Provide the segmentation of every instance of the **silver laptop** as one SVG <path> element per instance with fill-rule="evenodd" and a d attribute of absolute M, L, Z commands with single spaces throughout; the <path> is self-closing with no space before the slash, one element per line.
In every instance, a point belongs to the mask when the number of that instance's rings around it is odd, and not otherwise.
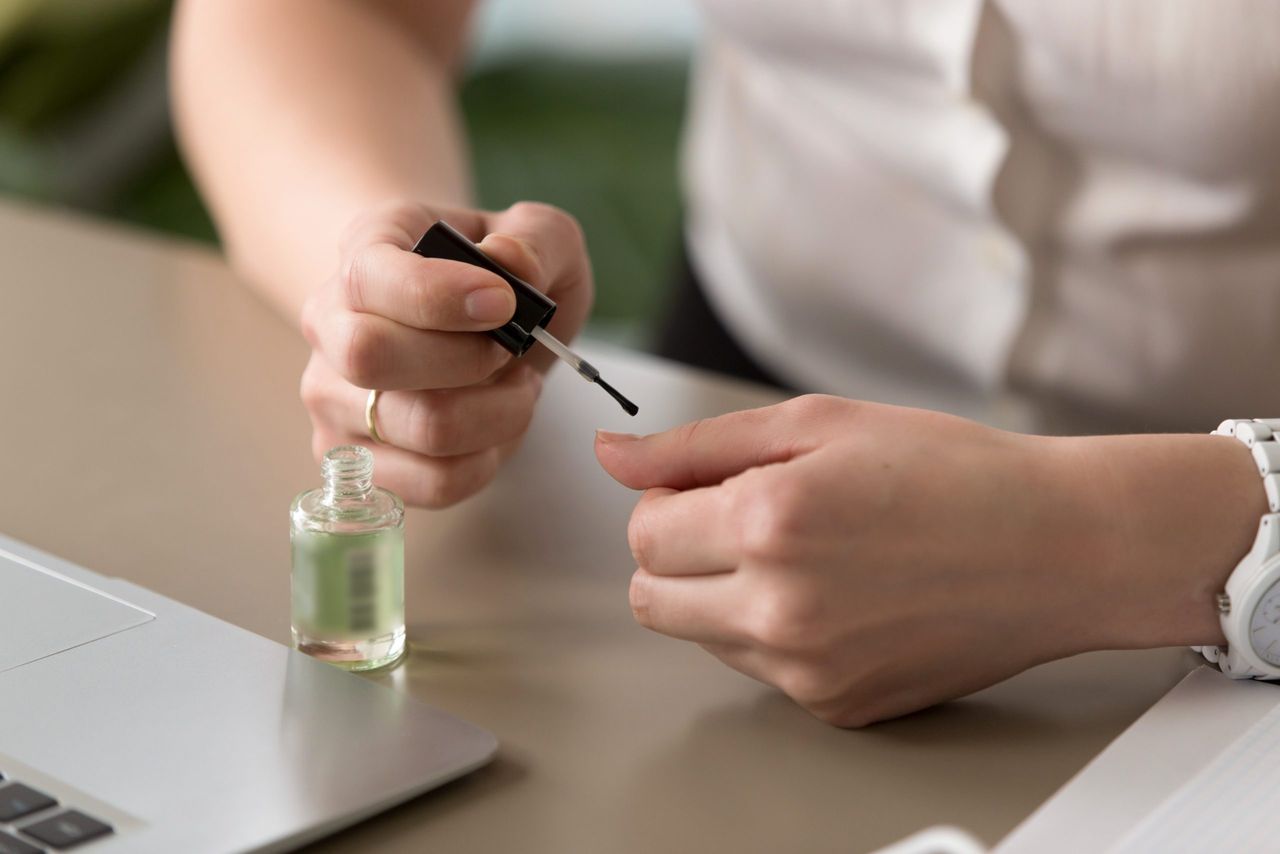
<path fill-rule="evenodd" d="M 76 849 L 77 853 L 281 851 L 325 835 L 481 766 L 493 755 L 497 743 L 491 734 L 385 687 L 347 673 L 127 582 L 106 578 L 0 536 L 0 848 L 0 854 Z"/>

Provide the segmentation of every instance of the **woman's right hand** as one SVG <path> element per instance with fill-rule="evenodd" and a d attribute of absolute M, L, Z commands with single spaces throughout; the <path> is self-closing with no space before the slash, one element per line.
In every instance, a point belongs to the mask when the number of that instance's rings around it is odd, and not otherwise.
<path fill-rule="evenodd" d="M 455 261 L 423 258 L 410 251 L 416 241 L 436 220 L 443 219 L 477 243 L 486 254 L 559 304 L 549 330 L 562 340 L 570 341 L 583 324 L 592 302 L 592 275 L 581 231 L 572 216 L 547 205 L 521 202 L 502 212 L 435 209 L 419 204 L 396 202 L 370 210 L 353 220 L 341 245 L 337 273 L 310 294 L 302 311 L 302 331 L 314 350 L 301 382 L 301 395 L 313 425 L 312 450 L 317 459 L 332 446 L 350 443 L 368 445 L 376 457 L 376 480 L 411 504 L 443 508 L 475 493 L 493 478 L 501 461 L 516 448 L 531 419 L 544 373 L 555 358 L 539 348 L 518 361 L 483 332 L 502 326 L 515 312 L 514 294 L 504 280 L 488 271 Z M 376 426 L 384 444 L 374 444 L 365 426 L 365 406 L 370 388 L 382 390 L 376 406 Z"/>

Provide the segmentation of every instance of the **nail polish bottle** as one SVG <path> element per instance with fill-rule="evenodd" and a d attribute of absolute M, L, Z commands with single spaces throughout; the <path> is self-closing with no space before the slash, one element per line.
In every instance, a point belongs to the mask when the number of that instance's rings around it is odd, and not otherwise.
<path fill-rule="evenodd" d="M 339 446 L 325 453 L 321 466 L 323 485 L 298 495 L 291 507 L 292 581 L 292 638 L 296 649 L 349 670 L 370 670 L 395 663 L 405 652 L 404 587 L 404 509 L 402 500 L 391 492 L 373 485 L 373 455 L 361 446 Z"/>

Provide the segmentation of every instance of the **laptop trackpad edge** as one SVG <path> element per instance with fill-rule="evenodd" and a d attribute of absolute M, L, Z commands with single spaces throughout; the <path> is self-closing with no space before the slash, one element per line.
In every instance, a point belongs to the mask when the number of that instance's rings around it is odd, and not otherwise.
<path fill-rule="evenodd" d="M 20 558 L 0 551 L 0 673 L 143 624 L 154 619 L 154 614 Z"/>

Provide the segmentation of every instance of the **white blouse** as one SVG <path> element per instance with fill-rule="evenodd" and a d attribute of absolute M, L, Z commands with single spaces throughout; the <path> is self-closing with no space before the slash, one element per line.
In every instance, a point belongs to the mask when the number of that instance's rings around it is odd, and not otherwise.
<path fill-rule="evenodd" d="M 1280 408 L 1280 3 L 1250 0 L 703 0 L 708 35 L 696 66 L 684 161 L 689 249 L 713 304 L 748 352 L 800 388 L 953 411 L 1037 430 L 1212 429 L 1221 418 L 1276 415 Z"/>

